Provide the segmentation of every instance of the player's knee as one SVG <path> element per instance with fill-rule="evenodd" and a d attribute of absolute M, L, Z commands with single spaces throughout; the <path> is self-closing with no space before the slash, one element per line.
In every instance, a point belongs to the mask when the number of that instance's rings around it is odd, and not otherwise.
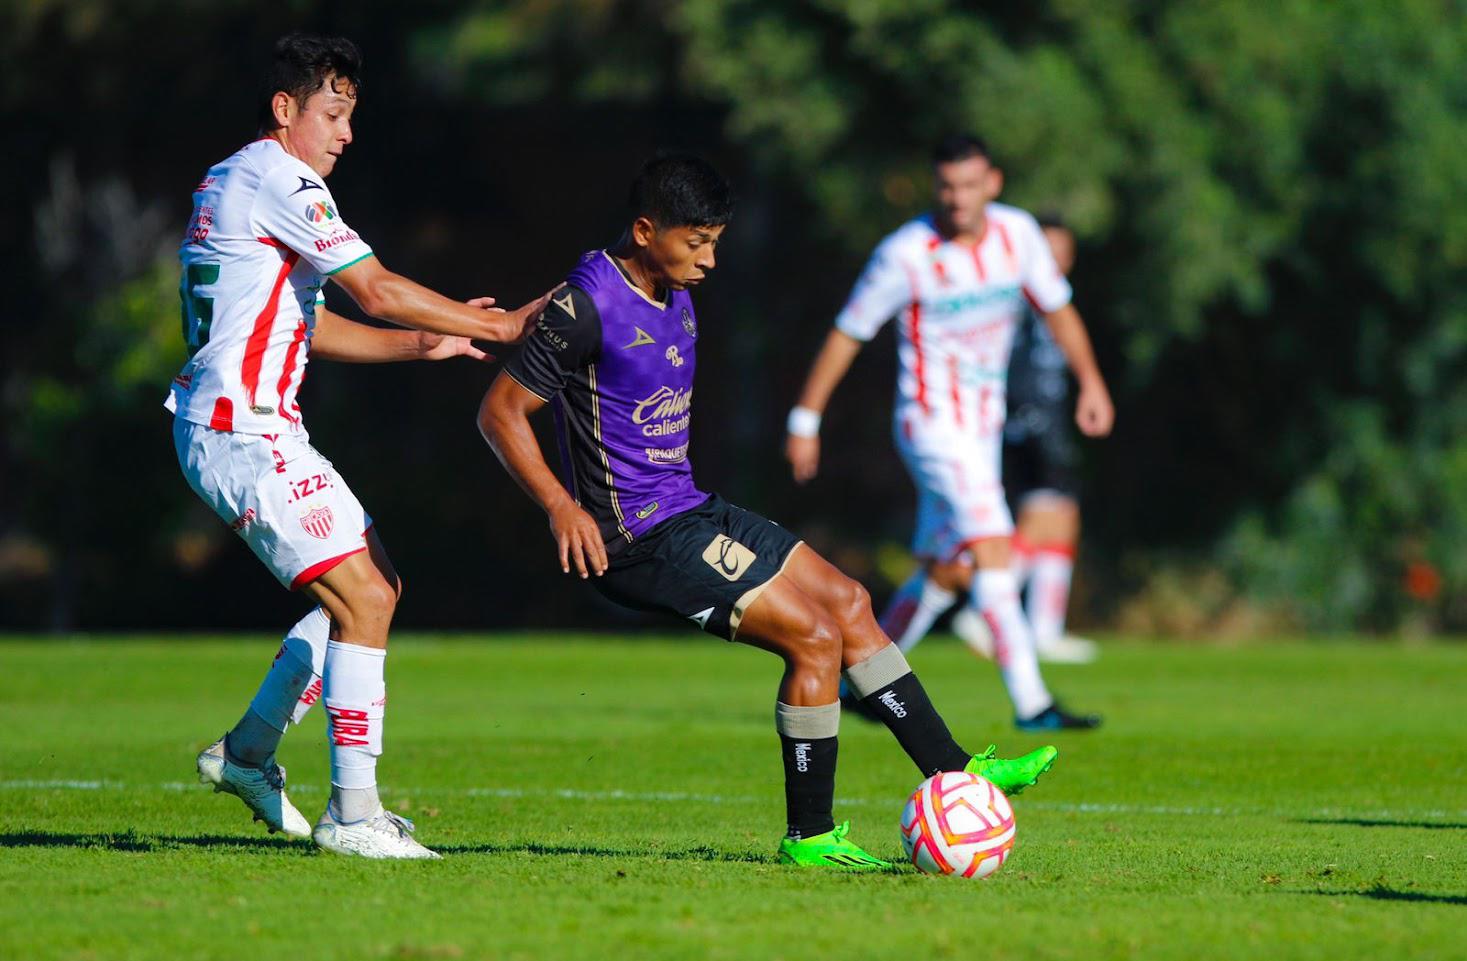
<path fill-rule="evenodd" d="M 355 587 L 345 599 L 350 617 L 356 625 L 364 626 L 390 620 L 394 612 L 399 594 L 399 586 L 389 583 L 385 578 L 378 576 L 366 580 Z"/>
<path fill-rule="evenodd" d="M 808 673 L 821 676 L 840 671 L 842 633 L 836 619 L 823 612 L 818 612 L 811 620 L 807 629 L 797 643 L 792 646 L 790 659 L 794 667 Z"/>
<path fill-rule="evenodd" d="M 830 611 L 841 625 L 850 626 L 861 622 L 871 615 L 871 601 L 869 593 L 860 582 L 850 578 L 844 578 L 834 587 Z"/>

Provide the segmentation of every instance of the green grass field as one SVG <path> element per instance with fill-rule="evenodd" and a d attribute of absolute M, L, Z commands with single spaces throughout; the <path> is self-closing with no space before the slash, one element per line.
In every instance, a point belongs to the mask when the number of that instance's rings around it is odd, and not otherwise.
<path fill-rule="evenodd" d="M 382 864 L 335 858 L 265 835 L 237 801 L 194 784 L 193 755 L 234 721 L 275 650 L 271 639 L 0 642 L 0 958 L 489 958 L 744 959 L 1467 958 L 1467 648 L 1281 644 L 1224 650 L 1111 644 L 1097 666 L 1049 669 L 1051 683 L 1076 706 L 1106 712 L 1110 724 L 1098 734 L 1062 736 L 1056 769 L 1016 801 L 1019 841 L 1006 867 L 988 881 L 808 873 L 773 863 L 784 815 L 772 711 L 777 660 L 693 634 L 664 640 L 599 637 L 398 638 L 391 655 L 384 799 L 418 821 L 420 838 L 446 855 L 441 863 Z M 883 729 L 849 718 L 843 725 L 836 814 L 873 853 L 899 856 L 898 813 L 919 776 Z M 941 637 L 915 652 L 913 662 L 964 745 L 1019 750 L 1039 742 L 1011 731 L 996 673 Z M 296 803 L 314 820 L 327 796 L 323 724 L 316 714 L 281 749 Z"/>

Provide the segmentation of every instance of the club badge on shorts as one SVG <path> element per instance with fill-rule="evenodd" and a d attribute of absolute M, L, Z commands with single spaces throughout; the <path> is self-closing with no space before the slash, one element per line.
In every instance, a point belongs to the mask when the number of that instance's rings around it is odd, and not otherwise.
<path fill-rule="evenodd" d="M 312 507 L 301 515 L 300 520 L 303 529 L 312 536 L 323 540 L 329 537 L 334 525 L 334 519 L 333 514 L 329 506 Z"/>
<path fill-rule="evenodd" d="M 703 560 L 728 581 L 736 581 L 744 574 L 756 559 L 757 554 L 725 534 L 717 534 L 702 554 Z"/>

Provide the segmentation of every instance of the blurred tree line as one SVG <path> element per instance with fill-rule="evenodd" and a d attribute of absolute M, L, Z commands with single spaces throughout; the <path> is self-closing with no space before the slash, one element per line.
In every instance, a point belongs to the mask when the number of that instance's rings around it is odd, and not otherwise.
<path fill-rule="evenodd" d="M 7 315 L 0 387 L 6 426 L 0 471 L 0 622 L 7 627 L 275 627 L 299 608 L 191 495 L 177 474 L 162 397 L 180 359 L 174 252 L 197 174 L 251 138 L 255 84 L 274 37 L 295 27 L 353 36 L 368 57 L 356 137 L 331 184 L 345 215 L 390 266 L 460 298 L 489 293 L 516 304 L 556 281 L 580 251 L 614 240 L 629 176 L 659 146 L 705 152 L 735 180 L 742 203 L 713 280 L 699 295 L 703 336 L 694 460 L 701 483 L 791 525 L 881 593 L 901 573 L 914 496 L 888 440 L 893 357 L 887 340 L 866 353 L 832 404 L 823 476 L 805 490 L 791 485 L 781 455 L 783 413 L 870 246 L 929 201 L 928 143 L 955 128 L 981 132 L 1007 172 L 1007 201 L 1065 215 L 1081 238 L 1075 285 L 1120 406 L 1117 434 L 1087 448 L 1081 621 L 1163 633 L 1280 630 L 1460 631 L 1467 627 L 1467 139 L 1467 10 L 1442 0 L 1173 4 L 1135 0 L 1054 0 L 982 10 L 950 0 L 531 0 L 390 5 L 200 2 L 8 2 L 0 16 L 0 105 L 8 132 L 2 209 Z M 556 571 L 542 518 L 499 469 L 473 431 L 472 414 L 493 370 L 468 365 L 357 367 L 313 364 L 303 395 L 313 436 L 367 504 L 408 583 L 400 622 L 422 628 L 635 623 Z"/>

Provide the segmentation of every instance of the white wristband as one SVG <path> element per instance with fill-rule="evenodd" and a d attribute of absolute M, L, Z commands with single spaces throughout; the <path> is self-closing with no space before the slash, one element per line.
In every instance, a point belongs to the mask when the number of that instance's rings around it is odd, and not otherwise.
<path fill-rule="evenodd" d="M 789 413 L 787 421 L 787 430 L 789 434 L 799 437 L 812 438 L 818 436 L 822 415 L 817 411 L 801 406 L 796 406 Z"/>

